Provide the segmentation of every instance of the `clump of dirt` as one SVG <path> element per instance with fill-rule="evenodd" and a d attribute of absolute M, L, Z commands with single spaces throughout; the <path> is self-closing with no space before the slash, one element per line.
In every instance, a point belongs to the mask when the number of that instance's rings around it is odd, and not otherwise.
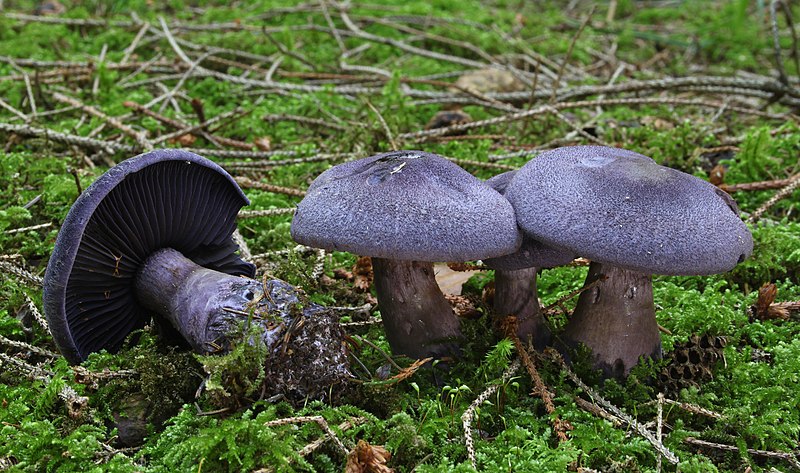
<path fill-rule="evenodd" d="M 331 311 L 317 308 L 309 314 L 309 310 L 294 319 L 268 357 L 266 365 L 265 388 L 270 393 L 283 394 L 289 401 L 298 402 L 310 398 L 336 402 L 346 390 L 347 384 L 352 377 L 349 368 L 349 362 L 345 348 L 345 333 L 338 321 L 338 316 Z"/>
<path fill-rule="evenodd" d="M 349 370 L 349 361 L 345 345 L 345 334 L 334 311 L 310 301 L 302 291 L 283 281 L 275 279 L 265 279 L 263 295 L 254 300 L 248 317 L 243 317 L 236 329 L 228 331 L 220 354 L 198 355 L 208 376 L 204 388 L 211 403 L 220 408 L 238 409 L 260 399 L 280 395 L 290 402 L 302 402 L 313 399 L 335 402 L 352 376 Z"/>

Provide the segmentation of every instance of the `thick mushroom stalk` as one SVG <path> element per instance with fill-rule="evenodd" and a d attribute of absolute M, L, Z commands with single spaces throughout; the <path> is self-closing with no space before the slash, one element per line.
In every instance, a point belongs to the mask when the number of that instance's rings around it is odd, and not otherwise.
<path fill-rule="evenodd" d="M 260 324 L 263 330 L 261 340 L 273 355 L 266 367 L 271 390 L 283 393 L 293 399 L 328 396 L 328 386 L 339 384 L 350 377 L 346 352 L 343 348 L 344 334 L 335 315 L 322 306 L 307 302 L 294 287 L 280 280 L 269 280 L 264 284 L 253 279 L 231 275 L 199 266 L 176 250 L 167 248 L 159 250 L 148 257 L 135 279 L 136 297 L 141 305 L 165 318 L 189 343 L 196 352 L 204 354 L 226 352 L 232 349 L 231 337 L 240 338 L 242 326 L 250 313 L 253 323 Z M 281 343 L 289 345 L 278 351 Z M 280 356 L 277 351 L 291 355 Z"/>
<path fill-rule="evenodd" d="M 453 355 L 457 353 L 459 340 L 461 336 L 459 321 L 449 303 L 445 298 L 436 282 L 432 263 L 426 262 L 395 260 L 373 257 L 374 283 L 388 341 L 394 352 L 414 358 Z"/>
<path fill-rule="evenodd" d="M 651 275 L 592 261 L 586 281 L 586 286 L 600 279 L 606 279 L 580 295 L 577 305 L 565 329 L 563 336 L 566 343 L 572 346 L 583 344 L 592 350 L 594 365 L 602 370 L 606 377 L 624 377 L 641 357 L 661 358 L 661 341 L 655 315 Z"/>
<path fill-rule="evenodd" d="M 536 283 L 537 267 L 530 267 L 516 270 L 495 270 L 495 284 L 494 307 L 495 312 L 500 318 L 512 315 L 517 319 L 517 336 L 524 341 L 530 337 L 534 347 L 542 350 L 550 341 L 551 333 L 544 321 L 538 300 Z"/>
<path fill-rule="evenodd" d="M 242 313 L 246 311 L 256 297 L 264 293 L 261 284 L 253 279 L 238 277 L 199 266 L 174 249 L 162 249 L 151 255 L 142 266 L 135 280 L 137 298 L 142 305 L 164 317 L 188 342 L 198 353 L 212 353 L 229 348 L 226 339 L 242 320 Z M 276 327 L 264 331 L 264 340 L 268 347 L 273 345 L 279 331 Z M 279 314 L 288 320 L 289 314 Z"/>

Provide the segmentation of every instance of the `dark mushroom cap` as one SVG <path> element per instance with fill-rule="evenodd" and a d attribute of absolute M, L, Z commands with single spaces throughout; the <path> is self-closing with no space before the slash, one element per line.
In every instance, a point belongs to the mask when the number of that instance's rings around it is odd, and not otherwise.
<path fill-rule="evenodd" d="M 509 184 L 505 195 L 515 208 L 518 223 L 523 230 L 543 242 L 569 249 L 592 260 L 646 273 L 677 275 L 712 274 L 730 270 L 752 253 L 752 237 L 729 196 L 708 182 L 685 173 L 658 165 L 650 158 L 627 150 L 597 146 L 576 146 L 561 148 L 544 153 L 529 162 L 518 171 Z"/>
<path fill-rule="evenodd" d="M 45 313 L 58 348 L 70 362 L 79 363 L 92 352 L 104 349 L 116 351 L 130 332 L 143 327 L 151 319 L 151 313 L 138 303 L 134 290 L 135 279 L 140 266 L 154 250 L 171 247 L 202 266 L 230 274 L 253 276 L 255 268 L 238 257 L 231 235 L 235 229 L 238 210 L 249 202 L 230 175 L 213 162 L 192 153 L 178 150 L 156 150 L 124 161 L 101 176 L 79 196 L 64 220 L 45 274 L 43 298 Z"/>
<path fill-rule="evenodd" d="M 484 264 L 493 269 L 511 271 L 534 267 L 541 268 L 550 268 L 567 264 L 575 258 L 574 252 L 545 244 L 524 233 L 523 234 L 522 244 L 516 252 L 495 258 L 484 259 Z M 484 182 L 501 194 L 505 194 L 507 187 L 517 171 L 506 172 L 495 176 Z"/>
<path fill-rule="evenodd" d="M 322 173 L 310 186 L 306 196 L 298 205 L 291 227 L 291 234 L 295 241 L 310 246 L 349 252 L 361 255 L 392 259 L 422 261 L 464 261 L 498 256 L 515 251 L 519 246 L 521 238 L 517 228 L 513 209 L 507 200 L 484 183 L 441 156 L 419 151 L 399 151 L 374 156 L 338 165 Z"/>

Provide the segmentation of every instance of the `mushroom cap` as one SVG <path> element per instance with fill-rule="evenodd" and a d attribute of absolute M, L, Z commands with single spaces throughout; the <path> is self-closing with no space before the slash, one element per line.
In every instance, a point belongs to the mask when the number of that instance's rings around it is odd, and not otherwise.
<path fill-rule="evenodd" d="M 571 251 L 548 245 L 528 236 L 523 234 L 522 244 L 516 252 L 493 258 L 484 259 L 483 263 L 490 268 L 497 270 L 502 270 L 511 271 L 534 267 L 539 268 L 551 268 L 568 264 L 575 259 L 576 255 Z"/>
<path fill-rule="evenodd" d="M 629 150 L 598 146 L 576 146 L 560 148 L 541 154 L 521 168 L 508 185 L 505 195 L 515 208 L 518 222 L 523 231 L 546 243 L 571 250 L 592 260 L 646 273 L 677 275 L 711 274 L 728 271 L 752 253 L 752 235 L 738 215 L 738 210 L 730 196 L 704 180 L 682 172 L 656 164 L 652 159 Z"/>
<path fill-rule="evenodd" d="M 542 243 L 523 232 L 522 244 L 516 252 L 499 257 L 486 259 L 482 262 L 492 269 L 510 271 L 534 267 L 541 268 L 550 268 L 567 264 L 575 258 L 574 252 Z M 517 171 L 515 170 L 496 175 L 484 182 L 501 194 L 505 194 L 507 188 Z"/>
<path fill-rule="evenodd" d="M 420 261 L 464 261 L 498 256 L 515 251 L 519 246 L 521 239 L 510 203 L 490 187 L 461 168 L 441 156 L 420 151 L 398 151 L 378 155 L 334 166 L 317 177 L 298 206 L 291 227 L 293 240 L 305 245 L 381 258 Z"/>
<path fill-rule="evenodd" d="M 58 236 L 45 274 L 43 298 L 45 313 L 58 349 L 70 362 L 77 363 L 85 359 L 89 353 L 103 349 L 116 352 L 130 332 L 143 327 L 153 315 L 138 303 L 134 288 L 138 269 L 151 253 L 162 248 L 174 248 L 201 266 L 234 275 L 254 276 L 255 267 L 236 256 L 237 247 L 230 236 L 235 229 L 238 210 L 249 202 L 230 175 L 213 162 L 195 154 L 179 150 L 156 150 L 129 159 L 108 170 L 82 193 L 68 212 Z"/>

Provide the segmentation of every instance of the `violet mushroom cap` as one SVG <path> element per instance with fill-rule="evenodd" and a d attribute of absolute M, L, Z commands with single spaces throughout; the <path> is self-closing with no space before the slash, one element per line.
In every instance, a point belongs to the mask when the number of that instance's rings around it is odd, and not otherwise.
<path fill-rule="evenodd" d="M 214 163 L 196 154 L 179 150 L 156 150 L 126 160 L 102 175 L 80 195 L 66 216 L 45 274 L 43 299 L 45 312 L 56 344 L 63 355 L 72 363 L 79 363 L 92 352 L 103 349 L 117 351 L 129 333 L 144 326 L 154 313 L 141 305 L 135 292 L 136 278 L 141 266 L 152 253 L 165 248 L 173 248 L 198 265 L 234 276 L 254 276 L 255 268 L 252 264 L 242 261 L 236 253 L 238 247 L 232 240 L 238 209 L 250 203 L 230 175 Z"/>
<path fill-rule="evenodd" d="M 376 290 L 388 338 L 394 352 L 414 357 L 453 353 L 453 345 L 441 341 L 460 337 L 459 323 L 435 282 L 431 262 L 444 261 L 466 261 L 499 256 L 515 251 L 521 240 L 511 205 L 501 195 L 467 172 L 441 156 L 420 151 L 396 151 L 338 165 L 322 173 L 311 185 L 296 210 L 291 228 L 292 238 L 301 244 L 373 257 Z"/>
<path fill-rule="evenodd" d="M 510 271 L 534 267 L 541 268 L 551 268 L 570 263 L 576 256 L 575 252 L 544 243 L 535 239 L 523 230 L 522 235 L 522 243 L 516 252 L 497 257 L 484 259 L 483 262 L 492 269 Z M 518 171 L 514 170 L 503 173 L 486 180 L 485 183 L 501 194 L 505 195 L 507 187 Z"/>
<path fill-rule="evenodd" d="M 517 320 L 517 335 L 523 340 L 531 337 L 534 347 L 541 350 L 550 343 L 551 334 L 540 311 L 536 282 L 538 268 L 550 268 L 567 264 L 575 258 L 575 253 L 543 243 L 522 232 L 523 236 L 521 247 L 516 252 L 502 256 L 483 260 L 488 267 L 495 270 L 495 286 L 494 307 L 497 323 L 509 315 L 514 315 Z M 503 195 L 517 171 L 509 171 L 488 179 L 486 183 Z"/>
<path fill-rule="evenodd" d="M 542 154 L 522 167 L 508 185 L 506 196 L 514 207 L 521 228 L 543 242 L 566 248 L 592 260 L 587 284 L 603 276 L 609 277 L 602 285 L 582 294 L 565 333 L 568 344 L 584 343 L 594 351 L 596 364 L 610 375 L 626 374 L 640 355 L 660 356 L 660 342 L 652 297 L 651 274 L 680 275 L 703 275 L 728 271 L 751 254 L 753 242 L 746 225 L 740 220 L 735 202 L 725 193 L 704 180 L 657 164 L 650 158 L 628 150 L 598 146 L 576 146 L 556 149 Z"/>
<path fill-rule="evenodd" d="M 738 210 L 732 198 L 708 182 L 688 174 L 656 164 L 651 158 L 628 150 L 599 146 L 574 146 L 560 148 L 541 154 L 521 168 L 510 182 L 505 195 L 515 208 L 519 226 L 526 232 L 545 243 L 569 249 L 593 261 L 606 262 L 628 269 L 650 274 L 679 275 L 705 275 L 728 271 L 751 254 L 753 243 L 751 234 L 738 215 Z"/>
<path fill-rule="evenodd" d="M 468 261 L 505 255 L 519 248 L 521 237 L 516 227 L 513 208 L 499 193 L 455 164 L 438 155 L 421 151 L 396 151 L 377 155 L 334 166 L 318 176 L 309 187 L 306 196 L 298 205 L 291 226 L 291 235 L 295 241 L 308 246 L 381 258 L 415 261 Z"/>

